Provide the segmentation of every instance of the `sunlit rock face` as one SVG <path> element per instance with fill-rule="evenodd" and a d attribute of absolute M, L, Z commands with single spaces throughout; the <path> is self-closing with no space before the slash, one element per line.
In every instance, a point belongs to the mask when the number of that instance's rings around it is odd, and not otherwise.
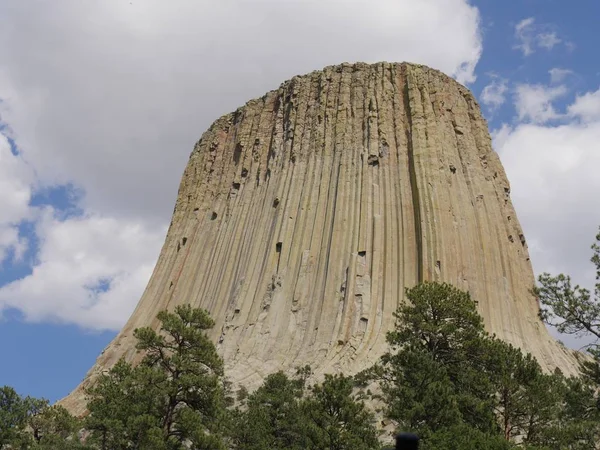
<path fill-rule="evenodd" d="M 573 358 L 551 338 L 537 316 L 539 304 L 530 292 L 534 279 L 525 240 L 510 199 L 510 187 L 476 100 L 466 88 L 439 72 L 420 65 L 382 63 L 371 65 L 358 63 L 335 66 L 289 80 L 276 89 L 217 120 L 195 145 L 182 179 L 170 228 L 151 280 L 129 322 L 100 356 L 84 381 L 63 403 L 76 413 L 84 410 L 82 388 L 122 357 L 135 361 L 133 329 L 143 326 L 158 326 L 155 316 L 159 311 L 185 302 L 208 310 L 217 323 L 211 334 L 226 364 L 226 375 L 235 384 L 254 389 L 268 373 L 310 364 L 317 379 L 327 372 L 355 373 L 373 364 L 386 349 L 385 335 L 394 325 L 393 311 L 404 301 L 404 290 L 423 280 L 443 280 L 471 293 L 489 331 L 535 355 L 545 368 L 574 372 Z"/>

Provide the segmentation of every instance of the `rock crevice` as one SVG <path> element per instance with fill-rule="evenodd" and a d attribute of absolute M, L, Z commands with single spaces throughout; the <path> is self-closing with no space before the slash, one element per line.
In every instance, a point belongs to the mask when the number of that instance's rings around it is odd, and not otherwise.
<path fill-rule="evenodd" d="M 317 378 L 328 372 L 355 373 L 373 364 L 386 348 L 385 335 L 394 325 L 393 313 L 404 298 L 404 290 L 423 280 L 443 280 L 471 293 L 489 331 L 535 355 L 545 369 L 559 367 L 570 374 L 574 369 L 572 356 L 551 338 L 538 318 L 538 303 L 529 291 L 535 282 L 525 240 L 509 197 L 510 187 L 497 154 L 493 151 L 487 125 L 471 92 L 439 71 L 407 63 L 355 64 L 334 66 L 289 80 L 277 89 L 216 120 L 196 144 L 183 175 L 168 235 L 151 279 L 139 303 L 125 327 L 101 355 L 83 383 L 63 403 L 76 413 L 83 408 L 82 388 L 121 357 L 135 360 L 133 329 L 143 326 L 158 326 L 154 318 L 159 311 L 185 302 L 208 310 L 217 323 L 211 334 L 226 364 L 226 373 L 233 383 L 254 389 L 269 372 L 310 364 Z"/>

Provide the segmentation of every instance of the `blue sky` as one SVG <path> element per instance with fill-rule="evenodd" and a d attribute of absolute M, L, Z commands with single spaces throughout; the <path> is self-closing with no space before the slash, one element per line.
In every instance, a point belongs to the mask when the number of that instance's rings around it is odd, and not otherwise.
<path fill-rule="evenodd" d="M 273 0 L 216 2 L 184 0 L 106 1 L 59 0 L 52 2 L 5 0 L 0 5 L 0 362 L 0 385 L 9 384 L 22 393 L 57 400 L 74 388 L 132 311 L 151 273 L 169 222 L 179 180 L 193 144 L 216 117 L 275 87 L 289 77 L 343 61 L 412 61 L 438 68 L 468 84 L 479 99 L 512 186 L 512 198 L 525 231 L 535 271 L 568 272 L 586 286 L 594 282 L 589 248 L 600 221 L 600 182 L 595 175 L 600 163 L 600 68 L 598 57 L 600 5 L 596 0 L 578 0 L 577 7 L 560 0 L 471 1 L 462 0 L 294 1 L 283 3 Z"/>

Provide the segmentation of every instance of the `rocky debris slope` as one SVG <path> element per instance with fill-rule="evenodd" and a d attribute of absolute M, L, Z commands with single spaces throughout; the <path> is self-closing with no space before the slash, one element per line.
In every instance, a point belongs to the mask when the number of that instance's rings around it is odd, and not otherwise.
<path fill-rule="evenodd" d="M 217 322 L 212 335 L 226 363 L 226 373 L 233 383 L 254 389 L 269 372 L 310 364 L 318 377 L 327 372 L 355 373 L 373 364 L 385 349 L 385 335 L 394 325 L 393 312 L 404 297 L 404 289 L 424 280 L 446 281 L 472 293 L 489 331 L 535 355 L 544 368 L 574 372 L 573 357 L 550 337 L 537 315 L 538 303 L 530 292 L 534 279 L 525 239 L 509 197 L 510 187 L 476 100 L 466 88 L 439 72 L 420 65 L 382 63 L 371 65 L 358 63 L 335 66 L 288 80 L 281 87 L 217 120 L 195 146 L 183 176 L 169 232 L 148 286 L 128 323 L 98 359 L 83 383 L 62 403 L 75 412 L 83 411 L 82 387 L 121 357 L 134 360 L 134 328 L 157 324 L 154 318 L 160 310 L 188 302 L 207 309 Z"/>

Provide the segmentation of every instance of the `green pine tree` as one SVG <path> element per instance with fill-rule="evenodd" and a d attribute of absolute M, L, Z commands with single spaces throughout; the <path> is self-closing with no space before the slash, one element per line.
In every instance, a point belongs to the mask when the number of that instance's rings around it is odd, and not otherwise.
<path fill-rule="evenodd" d="M 6 446 L 12 446 L 16 448 L 25 448 L 30 441 L 30 436 L 26 433 L 26 429 L 28 417 L 34 413 L 40 406 L 41 401 L 28 397 L 23 398 L 12 388 L 8 386 L 4 386 L 0 388 L 0 449 Z"/>
<path fill-rule="evenodd" d="M 496 393 L 494 401 L 494 412 L 499 422 L 504 439 L 511 441 L 516 441 L 531 445 L 539 445 L 544 442 L 544 431 L 555 425 L 559 415 L 564 395 L 564 378 L 559 371 L 552 375 L 545 374 L 537 361 L 529 354 L 525 354 L 519 349 L 502 341 L 493 338 L 488 340 L 489 347 L 487 351 L 490 379 Z"/>
<path fill-rule="evenodd" d="M 28 428 L 35 442 L 34 449 L 43 450 L 60 449 L 68 450 L 83 449 L 87 447 L 80 442 L 78 433 L 82 427 L 81 422 L 70 414 L 65 408 L 59 405 L 50 406 L 46 405 L 36 414 L 29 417 L 28 424 Z"/>
<path fill-rule="evenodd" d="M 387 404 L 389 417 L 397 421 L 404 429 L 416 431 L 424 436 L 442 429 L 457 426 L 464 422 L 484 432 L 495 432 L 497 428 L 492 407 L 493 387 L 488 376 L 485 358 L 487 334 L 484 329 L 482 320 L 468 294 L 446 284 L 424 283 L 406 291 L 407 303 L 399 307 L 395 315 L 397 322 L 396 329 L 387 335 L 391 350 L 383 356 L 381 368 L 383 376 L 382 390 Z"/>
<path fill-rule="evenodd" d="M 46 399 L 39 399 L 28 396 L 24 397 L 19 396 L 14 389 L 4 385 L 0 390 L 0 449 L 45 450 L 57 449 L 71 450 L 87 448 L 80 441 L 78 435 L 81 425 L 78 420 L 70 415 L 66 409 L 61 406 L 50 406 Z"/>
<path fill-rule="evenodd" d="M 533 357 L 487 333 L 484 329 L 482 320 L 468 294 L 447 284 L 424 283 L 406 291 L 407 302 L 398 308 L 396 329 L 388 334 L 388 342 L 391 347 L 378 365 L 366 373 L 366 379 L 379 380 L 388 417 L 396 421 L 401 430 L 417 432 L 423 439 L 423 446 L 427 449 L 449 448 L 496 449 L 512 448 L 516 444 L 532 449 L 543 448 L 549 442 L 548 433 L 556 428 L 563 410 L 566 381 L 560 373 L 546 375 Z"/>
<path fill-rule="evenodd" d="M 538 286 L 534 287 L 534 291 L 537 295 L 541 304 L 540 316 L 548 324 L 555 327 L 560 333 L 593 338 L 587 349 L 594 360 L 584 360 L 582 364 L 582 374 L 591 382 L 600 387 L 600 232 L 592 246 L 592 260 L 596 273 L 596 280 L 594 292 L 578 285 L 573 286 L 570 276 L 562 274 L 555 276 L 545 273 L 538 278 Z"/>
<path fill-rule="evenodd" d="M 290 378 L 281 371 L 268 376 L 262 385 L 256 391 L 249 395 L 243 411 L 239 410 L 233 432 L 235 447 L 240 450 L 266 450 L 303 449 L 308 447 L 308 427 L 301 406 L 301 400 L 305 386 L 305 377 Z"/>
<path fill-rule="evenodd" d="M 163 311 L 156 316 L 161 323 L 160 334 L 149 328 L 136 329 L 134 335 L 138 340 L 137 348 L 145 354 L 141 363 L 135 368 L 121 360 L 88 391 L 90 414 L 86 422 L 86 428 L 92 432 L 90 439 L 99 449 L 143 449 L 170 450 L 187 448 L 216 450 L 224 447 L 220 434 L 224 420 L 223 364 L 206 333 L 214 324 L 206 311 L 186 305 L 177 307 L 174 313 Z"/>
<path fill-rule="evenodd" d="M 354 383 L 352 378 L 341 375 L 326 375 L 323 383 L 312 388 L 311 393 L 302 403 L 302 409 L 309 425 L 310 448 L 317 450 L 364 450 L 377 449 L 379 446 L 372 413 L 368 411 L 363 401 L 358 398 L 354 391 Z"/>
<path fill-rule="evenodd" d="M 538 286 L 534 287 L 534 291 L 537 295 L 541 304 L 540 316 L 547 324 L 554 326 L 560 333 L 584 337 L 592 340 L 587 347 L 588 358 L 582 358 L 580 364 L 581 376 L 566 381 L 565 407 L 562 413 L 560 424 L 551 431 L 552 441 L 564 448 L 574 449 L 585 448 L 600 448 L 600 365 L 600 232 L 592 246 L 592 256 L 591 260 L 596 272 L 596 281 L 593 291 L 572 283 L 570 276 L 562 274 L 555 276 L 545 273 L 538 278 Z"/>

